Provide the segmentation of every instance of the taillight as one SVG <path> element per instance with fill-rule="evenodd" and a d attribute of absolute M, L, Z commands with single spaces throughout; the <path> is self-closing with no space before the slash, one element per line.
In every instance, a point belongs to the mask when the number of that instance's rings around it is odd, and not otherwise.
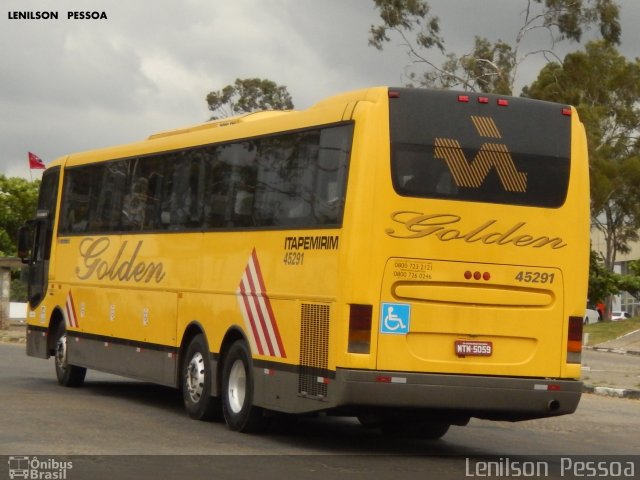
<path fill-rule="evenodd" d="M 466 94 L 458 94 L 457 97 L 457 101 L 461 103 L 469 103 L 471 100 L 471 96 Z M 490 97 L 482 95 L 475 97 L 478 103 L 483 104 L 487 104 L 491 103 Z M 496 103 L 498 106 L 505 107 L 509 106 L 509 100 L 505 98 L 497 98 Z"/>
<path fill-rule="evenodd" d="M 348 352 L 353 353 L 363 353 L 367 354 L 370 352 L 372 313 L 372 305 L 352 304 L 350 306 L 349 325 Z"/>
<path fill-rule="evenodd" d="M 567 363 L 580 363 L 581 361 L 583 326 L 583 318 L 576 316 L 569 317 L 567 351 Z"/>
<path fill-rule="evenodd" d="M 564 107 L 566 108 L 562 108 L 561 113 L 565 116 L 570 116 L 572 115 L 572 111 L 570 107 Z"/>

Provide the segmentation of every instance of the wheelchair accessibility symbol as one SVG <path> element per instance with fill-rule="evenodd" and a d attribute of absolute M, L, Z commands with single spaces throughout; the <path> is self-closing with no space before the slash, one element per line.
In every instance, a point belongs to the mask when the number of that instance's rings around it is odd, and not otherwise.
<path fill-rule="evenodd" d="M 411 304 L 393 303 L 383 303 L 381 309 L 381 333 L 386 334 L 406 334 L 409 332 L 409 328 L 411 308 Z"/>

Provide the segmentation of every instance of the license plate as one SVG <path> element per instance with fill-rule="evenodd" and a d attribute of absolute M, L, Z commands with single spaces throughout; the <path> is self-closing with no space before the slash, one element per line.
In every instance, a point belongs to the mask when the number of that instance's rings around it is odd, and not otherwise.
<path fill-rule="evenodd" d="M 456 340 L 454 344 L 455 350 L 456 355 L 461 357 L 468 356 L 491 356 L 493 352 L 493 346 L 492 342 L 481 341 Z"/>

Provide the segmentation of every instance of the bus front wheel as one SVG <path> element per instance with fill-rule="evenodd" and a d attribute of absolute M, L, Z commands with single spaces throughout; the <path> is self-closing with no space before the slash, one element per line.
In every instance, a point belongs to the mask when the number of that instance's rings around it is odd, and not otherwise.
<path fill-rule="evenodd" d="M 249 433 L 255 433 L 264 429 L 266 421 L 263 410 L 253 405 L 254 386 L 251 356 L 249 348 L 245 341 L 239 340 L 231 345 L 224 359 L 222 383 L 222 399 L 223 415 L 228 426 L 231 430 Z"/>
<path fill-rule="evenodd" d="M 56 327 L 54 339 L 54 352 L 56 376 L 59 384 L 66 387 L 78 387 L 83 384 L 86 374 L 86 368 L 68 364 L 67 357 L 68 336 L 66 331 L 65 324 L 62 322 Z"/>
<path fill-rule="evenodd" d="M 199 420 L 213 420 L 219 417 L 220 406 L 219 399 L 211 396 L 211 392 L 212 372 L 209 360 L 209 350 L 205 339 L 202 334 L 198 334 L 190 342 L 185 355 L 182 370 L 182 383 L 183 399 L 186 411 L 191 418 Z"/>

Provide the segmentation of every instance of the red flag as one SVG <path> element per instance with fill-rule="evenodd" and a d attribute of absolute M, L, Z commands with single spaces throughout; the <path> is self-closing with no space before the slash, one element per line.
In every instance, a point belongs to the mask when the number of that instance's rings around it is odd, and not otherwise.
<path fill-rule="evenodd" d="M 28 152 L 29 165 L 30 169 L 45 169 L 46 167 L 43 161 L 36 155 L 30 152 Z"/>

